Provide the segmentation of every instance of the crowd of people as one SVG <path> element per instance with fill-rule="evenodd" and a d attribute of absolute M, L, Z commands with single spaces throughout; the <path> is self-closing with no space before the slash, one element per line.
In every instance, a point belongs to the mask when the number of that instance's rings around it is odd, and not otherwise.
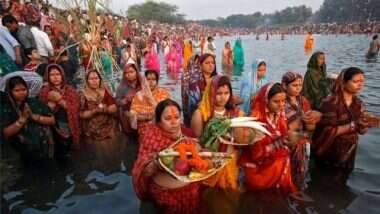
<path fill-rule="evenodd" d="M 259 58 L 242 80 L 239 95 L 233 93 L 230 78 L 221 74 L 216 68 L 216 57 L 222 57 L 222 66 L 227 68 L 244 66 L 244 53 L 241 40 L 237 39 L 233 47 L 228 41 L 218 55 L 212 33 L 219 32 L 193 23 L 187 27 L 162 24 L 141 24 L 103 15 L 98 16 L 99 37 L 94 45 L 87 30 L 82 33 L 73 25 L 69 28 L 62 28 L 62 23 L 79 21 L 68 16 L 63 22 L 46 7 L 28 1 L 24 4 L 14 1 L 1 16 L 0 38 L 1 49 L 0 76 L 5 83 L 5 88 L 0 95 L 0 142 L 9 144 L 17 150 L 24 162 L 41 161 L 48 159 L 66 159 L 71 150 L 84 148 L 89 144 L 103 149 L 116 143 L 116 137 L 121 134 L 139 141 L 139 150 L 132 174 L 135 191 L 139 199 L 152 201 L 161 213 L 196 213 L 207 208 L 201 207 L 202 193 L 210 187 L 230 191 L 259 191 L 269 189 L 277 189 L 287 195 L 304 190 L 311 153 L 317 166 L 332 168 L 345 179 L 353 170 L 359 134 L 365 134 L 374 124 L 370 121 L 364 104 L 358 96 L 364 85 L 365 77 L 361 68 L 349 67 L 343 70 L 335 80 L 328 79 L 324 52 L 316 52 L 310 57 L 304 77 L 293 70 L 284 74 L 281 82 L 272 82 L 267 76 L 267 62 Z M 199 139 L 211 118 L 235 118 L 241 116 L 252 116 L 265 125 L 270 134 L 254 144 L 246 147 L 220 147 L 220 152 L 229 152 L 233 157 L 226 167 L 208 180 L 189 184 L 177 180 L 162 169 L 157 161 L 157 154 L 183 136 Z M 170 73 L 182 73 L 181 90 L 181 103 L 176 102 L 168 90 L 161 88 L 159 82 L 163 67 Z M 36 96 L 30 96 L 30 85 L 23 75 L 8 75 L 18 71 L 31 72 L 41 76 L 43 83 Z M 92 57 L 93 46 L 101 53 L 102 68 L 96 67 Z M 120 67 L 121 82 L 109 82 L 109 74 L 117 72 L 116 67 Z M 76 74 L 80 68 L 84 70 L 83 83 L 76 82 Z M 87 15 L 83 13 L 79 22 L 88 23 Z M 165 66 L 160 65 L 161 55 L 164 59 Z M 374 23 L 371 29 L 378 29 L 378 24 Z M 323 25 L 319 31 L 325 32 Z"/>

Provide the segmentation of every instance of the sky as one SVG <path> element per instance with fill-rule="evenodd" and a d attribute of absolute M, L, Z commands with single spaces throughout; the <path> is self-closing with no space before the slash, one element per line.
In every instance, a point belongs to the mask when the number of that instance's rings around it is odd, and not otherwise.
<path fill-rule="evenodd" d="M 185 14 L 187 19 L 197 20 L 202 19 L 214 19 L 218 17 L 225 17 L 229 15 L 236 14 L 251 14 L 258 11 L 264 13 L 271 13 L 277 10 L 280 10 L 290 6 L 298 6 L 303 4 L 313 9 L 313 12 L 319 9 L 322 4 L 324 0 L 161 0 L 161 1 L 177 5 L 179 8 L 179 12 Z M 118 13 L 121 11 L 125 11 L 131 4 L 142 3 L 146 0 L 110 0 L 111 2 L 110 6 L 112 10 Z"/>

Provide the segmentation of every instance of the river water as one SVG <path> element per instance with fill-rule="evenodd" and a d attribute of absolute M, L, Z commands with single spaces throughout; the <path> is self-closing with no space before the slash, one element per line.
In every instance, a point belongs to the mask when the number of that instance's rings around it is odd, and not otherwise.
<path fill-rule="evenodd" d="M 69 161 L 59 164 L 52 162 L 42 166 L 25 167 L 20 165 L 16 153 L 8 148 L 4 148 L 2 160 L 6 167 L 1 169 L 1 177 L 5 180 L 1 187 L 1 213 L 139 213 L 139 210 L 149 210 L 149 204 L 140 207 L 140 203 L 133 190 L 130 174 L 137 148 L 136 143 L 121 138 L 115 143 L 119 145 L 114 152 L 101 160 L 88 149 L 79 153 L 73 153 Z M 241 198 L 240 208 L 248 213 L 309 213 L 379 213 L 380 203 L 380 169 L 378 165 L 380 158 L 380 129 L 373 130 L 361 138 L 357 156 L 355 169 L 348 180 L 346 185 L 336 185 L 329 174 L 321 171 L 313 171 L 306 193 L 315 201 L 301 203 L 282 198 L 270 193 L 261 195 L 244 194 Z M 345 35 L 335 36 L 315 35 L 315 50 L 324 51 L 327 55 L 327 71 L 336 73 L 349 66 L 356 66 L 362 68 L 365 72 L 366 80 L 365 87 L 361 95 L 371 112 L 380 115 L 380 59 L 367 62 L 365 55 L 371 37 L 364 35 L 349 36 Z M 245 67 L 241 70 L 223 71 L 224 74 L 231 76 L 235 92 L 238 91 L 239 81 L 245 73 L 251 71 L 250 66 L 254 59 L 261 58 L 266 59 L 268 63 L 268 74 L 272 80 L 279 81 L 283 73 L 289 70 L 294 70 L 304 74 L 310 54 L 303 51 L 304 36 L 287 36 L 283 42 L 279 36 L 271 37 L 269 41 L 261 40 L 257 41 L 254 36 L 243 36 L 242 40 L 245 53 Z M 176 100 L 180 102 L 180 84 L 179 75 L 168 75 L 162 70 L 160 84 L 169 89 Z M 220 60 L 221 51 L 225 41 L 234 41 L 236 37 L 216 38 L 218 71 L 222 72 Z"/>

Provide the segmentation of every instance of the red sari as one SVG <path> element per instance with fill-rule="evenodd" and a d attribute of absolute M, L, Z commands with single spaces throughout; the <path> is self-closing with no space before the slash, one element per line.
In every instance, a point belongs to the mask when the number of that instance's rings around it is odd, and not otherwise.
<path fill-rule="evenodd" d="M 269 189 L 274 188 L 281 188 L 281 190 L 288 192 L 295 192 L 296 188 L 292 180 L 291 167 L 288 148 L 282 144 L 281 139 L 285 137 L 287 133 L 287 127 L 286 118 L 283 112 L 276 115 L 275 121 L 271 121 L 268 116 L 267 101 L 267 95 L 273 84 L 268 84 L 261 88 L 255 99 L 251 116 L 257 117 L 259 121 L 265 123 L 267 129 L 271 134 L 243 151 L 240 161 L 245 173 L 245 181 L 247 189 L 252 191 Z"/>
<path fill-rule="evenodd" d="M 66 103 L 66 109 L 65 109 L 70 131 L 72 135 L 73 139 L 74 147 L 79 148 L 80 140 L 80 130 L 79 117 L 80 103 L 80 99 L 79 95 L 75 89 L 69 85 L 66 84 L 59 90 L 55 88 L 49 83 L 40 90 L 39 97 L 42 102 L 46 104 L 48 103 L 48 95 L 50 91 L 55 90 L 59 92 L 62 96 L 62 98 Z M 46 69 L 45 75 L 44 77 L 45 81 L 49 81 L 49 72 L 47 72 L 51 66 L 57 67 L 61 74 L 64 82 L 64 72 L 61 66 L 54 64 L 50 64 Z M 55 112 L 61 107 L 56 106 Z"/>
<path fill-rule="evenodd" d="M 155 157 L 160 151 L 171 145 L 174 141 L 160 128 L 154 124 L 148 124 L 139 127 L 140 146 L 139 153 L 132 172 L 134 188 L 138 197 L 142 200 L 153 200 L 156 204 L 162 213 L 171 214 L 181 213 L 182 214 L 199 213 L 199 206 L 200 198 L 199 189 L 200 185 L 195 183 L 176 189 L 168 189 L 160 186 L 153 182 L 152 177 L 146 177 L 143 173 L 145 168 Z"/>

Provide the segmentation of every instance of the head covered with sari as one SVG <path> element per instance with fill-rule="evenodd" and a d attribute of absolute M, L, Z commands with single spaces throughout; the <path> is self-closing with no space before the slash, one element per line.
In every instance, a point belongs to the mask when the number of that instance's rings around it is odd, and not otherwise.
<path fill-rule="evenodd" d="M 244 64 L 244 50 L 242 46 L 242 42 L 240 38 L 238 38 L 235 42 L 233 49 L 233 64 L 237 66 L 243 66 Z"/>
<path fill-rule="evenodd" d="M 79 95 L 73 87 L 69 85 L 65 84 L 65 76 L 64 71 L 62 67 L 56 64 L 49 64 L 46 68 L 45 74 L 44 75 L 44 79 L 48 84 L 43 87 L 40 92 L 39 96 L 40 100 L 46 104 L 49 102 L 48 97 L 50 91 L 56 91 L 60 93 L 63 99 L 66 103 L 66 107 L 65 111 L 66 111 L 70 130 L 73 137 L 74 144 L 78 149 L 80 141 L 80 130 L 79 119 L 80 99 Z M 50 81 L 50 74 L 53 70 L 54 69 L 59 71 L 61 75 L 62 79 L 62 88 L 56 88 Z"/>
<path fill-rule="evenodd" d="M 129 95 L 133 97 L 140 89 L 141 91 L 142 78 L 139 72 L 138 66 L 136 64 L 133 60 L 129 60 L 124 67 L 123 71 L 123 75 L 122 80 L 116 92 L 116 98 L 119 100 Z M 136 78 L 137 84 L 136 82 L 136 87 L 131 84 L 128 80 L 125 75 L 126 71 L 132 67 L 136 72 Z"/>
<path fill-rule="evenodd" d="M 239 110 L 234 103 L 233 96 L 232 88 L 230 80 L 227 76 L 222 76 L 216 75 L 218 76 L 213 77 L 211 84 L 209 84 L 206 88 L 201 101 L 198 108 L 200 111 L 202 115 L 203 122 L 207 122 L 212 116 L 213 118 L 216 102 L 216 97 L 217 91 L 219 87 L 227 86 L 229 88 L 230 94 L 229 100 L 225 106 L 227 116 L 231 116 L 230 117 L 239 115 Z"/>
<path fill-rule="evenodd" d="M 311 57 L 307 65 L 307 71 L 305 74 L 303 86 L 303 93 L 305 97 L 309 99 L 314 109 L 315 108 L 319 108 L 321 103 L 323 99 L 329 95 L 331 87 L 329 82 L 327 78 L 326 68 L 326 64 L 324 63 L 320 66 L 318 63 L 318 59 L 320 55 L 324 55 L 324 52 L 315 52 Z"/>
<path fill-rule="evenodd" d="M 240 97 L 243 101 L 242 108 L 246 114 L 250 114 L 251 102 L 253 97 L 262 86 L 268 83 L 268 79 L 265 75 L 262 79 L 258 80 L 257 75 L 258 68 L 262 65 L 268 66 L 265 60 L 261 59 L 257 59 L 251 64 L 252 71 L 247 73 L 246 77 L 242 80 L 240 93 Z"/>
<path fill-rule="evenodd" d="M 255 117 L 256 118 L 260 121 L 265 123 L 280 131 L 282 135 L 283 134 L 287 132 L 287 125 L 285 113 L 284 111 L 279 111 L 281 112 L 276 113 L 278 124 L 276 128 L 274 126 L 270 120 L 269 118 L 269 114 L 270 112 L 268 108 L 269 104 L 271 98 L 278 93 L 283 92 L 285 90 L 279 91 L 278 92 L 271 90 L 275 87 L 279 88 L 278 87 L 282 88 L 282 86 L 278 83 L 269 83 L 265 85 L 264 85 L 258 92 L 254 100 L 252 107 L 251 116 Z"/>

